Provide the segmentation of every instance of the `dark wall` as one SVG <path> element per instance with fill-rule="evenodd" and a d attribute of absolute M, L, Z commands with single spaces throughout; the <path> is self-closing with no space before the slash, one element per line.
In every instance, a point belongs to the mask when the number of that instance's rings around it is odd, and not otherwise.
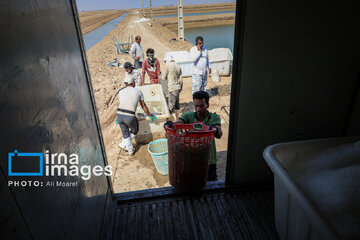
<path fill-rule="evenodd" d="M 107 176 L 92 176 L 88 181 L 76 176 L 22 176 L 8 176 L 8 154 L 17 150 L 21 152 L 43 152 L 47 150 L 51 153 L 79 154 L 79 167 L 86 165 L 105 167 L 106 160 L 89 79 L 86 62 L 79 33 L 75 3 L 70 0 L 5 0 L 0 2 L 0 150 L 0 221 L 0 239 L 98 239 L 105 236 L 106 230 L 102 226 L 110 226 L 109 219 L 113 211 L 104 211 L 112 208 L 111 189 Z M 39 187 L 29 186 L 19 187 L 9 186 L 9 181 L 37 181 L 44 183 Z M 52 182 L 60 181 L 78 183 L 75 187 L 46 186 L 47 181 Z M 34 162 L 22 160 L 22 166 L 29 169 L 34 166 Z"/>
<path fill-rule="evenodd" d="M 312 1 L 308 3 L 299 0 L 289 1 L 270 1 L 253 0 L 238 2 L 238 11 L 236 20 L 234 66 L 231 105 L 231 122 L 229 152 L 229 161 L 227 171 L 227 184 L 234 184 L 271 178 L 272 174 L 261 156 L 266 145 L 289 141 L 359 134 L 360 106 L 359 92 L 360 56 L 359 34 L 360 24 L 360 16 L 355 1 Z"/>
<path fill-rule="evenodd" d="M 360 80 L 357 81 L 357 85 L 354 89 L 354 91 L 352 103 L 352 110 L 350 114 L 349 115 L 349 121 L 346 127 L 347 127 L 347 135 L 350 136 L 360 136 Z M 360 73 L 358 78 L 360 79 L 360 75 Z"/>

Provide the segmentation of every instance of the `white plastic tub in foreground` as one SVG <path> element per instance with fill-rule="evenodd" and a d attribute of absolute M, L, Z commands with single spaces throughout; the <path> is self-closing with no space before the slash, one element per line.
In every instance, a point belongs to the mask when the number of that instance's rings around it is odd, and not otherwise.
<path fill-rule="evenodd" d="M 274 173 L 275 183 L 275 224 L 281 239 L 357 239 L 360 235 L 360 218 L 359 214 L 360 206 L 360 176 L 359 172 L 360 166 L 360 141 L 360 137 L 350 137 L 348 138 L 339 138 L 286 143 L 273 145 L 266 148 L 264 152 L 264 158 Z"/>
<path fill-rule="evenodd" d="M 166 137 L 165 131 L 163 128 L 163 124 L 169 119 L 170 115 L 165 97 L 162 88 L 160 84 L 154 84 L 148 85 L 135 87 L 142 91 L 144 96 L 144 100 L 148 107 L 150 112 L 157 116 L 158 120 L 153 123 L 150 118 L 146 116 L 139 103 L 136 111 L 136 115 L 139 120 L 139 131 L 135 138 L 136 143 L 148 143 L 155 140 Z"/>

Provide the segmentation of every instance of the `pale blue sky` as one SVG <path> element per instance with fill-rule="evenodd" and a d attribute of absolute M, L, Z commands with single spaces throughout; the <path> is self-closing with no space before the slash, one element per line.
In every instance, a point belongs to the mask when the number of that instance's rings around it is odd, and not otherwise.
<path fill-rule="evenodd" d="M 113 9 L 122 9 L 137 8 L 141 8 L 142 2 L 141 0 L 76 0 L 78 9 L 80 11 L 90 11 L 94 10 Z M 227 2 L 234 2 L 237 0 L 195 0 L 197 1 L 191 0 L 183 0 L 183 5 L 196 4 L 207 4 Z M 154 7 L 170 5 L 177 5 L 177 0 L 152 0 L 152 6 Z M 149 0 L 144 0 L 144 6 L 147 7 L 149 6 Z"/>

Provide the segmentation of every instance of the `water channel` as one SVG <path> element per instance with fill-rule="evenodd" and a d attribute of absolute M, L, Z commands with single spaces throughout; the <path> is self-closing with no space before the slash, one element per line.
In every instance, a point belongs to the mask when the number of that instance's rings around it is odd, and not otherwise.
<path fill-rule="evenodd" d="M 99 42 L 111 31 L 116 28 L 116 24 L 117 25 L 126 17 L 128 13 L 125 13 L 119 17 L 107 23 L 91 32 L 90 32 L 83 36 L 86 50 L 87 51 L 93 46 Z"/>
<path fill-rule="evenodd" d="M 235 25 L 226 25 L 222 26 L 205 27 L 191 28 L 185 28 L 185 39 L 189 41 L 193 44 L 195 45 L 195 38 L 198 36 L 202 36 L 204 39 L 204 47 L 205 45 L 208 50 L 210 50 L 214 48 L 229 48 L 233 53 L 234 37 L 234 29 Z"/>

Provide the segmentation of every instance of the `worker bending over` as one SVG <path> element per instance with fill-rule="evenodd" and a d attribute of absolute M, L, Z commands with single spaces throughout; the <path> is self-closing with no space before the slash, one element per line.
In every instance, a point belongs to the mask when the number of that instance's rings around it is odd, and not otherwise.
<path fill-rule="evenodd" d="M 193 94 L 193 102 L 195 106 L 195 112 L 187 112 L 183 114 L 175 124 L 191 124 L 196 121 L 203 122 L 206 126 L 210 126 L 211 128 L 216 127 L 216 132 L 214 133 L 214 137 L 219 139 L 222 137 L 221 120 L 219 115 L 215 113 L 211 113 L 208 111 L 209 105 L 209 94 L 204 91 L 198 91 Z M 210 162 L 207 181 L 216 181 L 217 179 L 216 167 L 217 159 L 216 150 L 215 139 L 213 139 L 211 152 L 210 155 Z M 163 125 L 165 126 L 174 124 L 170 120 Z"/>
<path fill-rule="evenodd" d="M 122 141 L 119 145 L 119 147 L 127 151 L 128 151 L 129 155 L 133 155 L 135 151 L 131 141 L 137 133 L 139 129 L 138 119 L 135 115 L 136 110 L 139 102 L 146 115 L 153 121 L 157 119 L 154 115 L 150 113 L 147 106 L 144 101 L 143 93 L 139 89 L 135 88 L 135 84 L 134 79 L 131 75 L 125 77 L 124 82 L 126 86 L 119 90 L 118 96 L 119 102 L 119 106 L 117 110 L 117 121 L 120 126 L 122 133 Z"/>

